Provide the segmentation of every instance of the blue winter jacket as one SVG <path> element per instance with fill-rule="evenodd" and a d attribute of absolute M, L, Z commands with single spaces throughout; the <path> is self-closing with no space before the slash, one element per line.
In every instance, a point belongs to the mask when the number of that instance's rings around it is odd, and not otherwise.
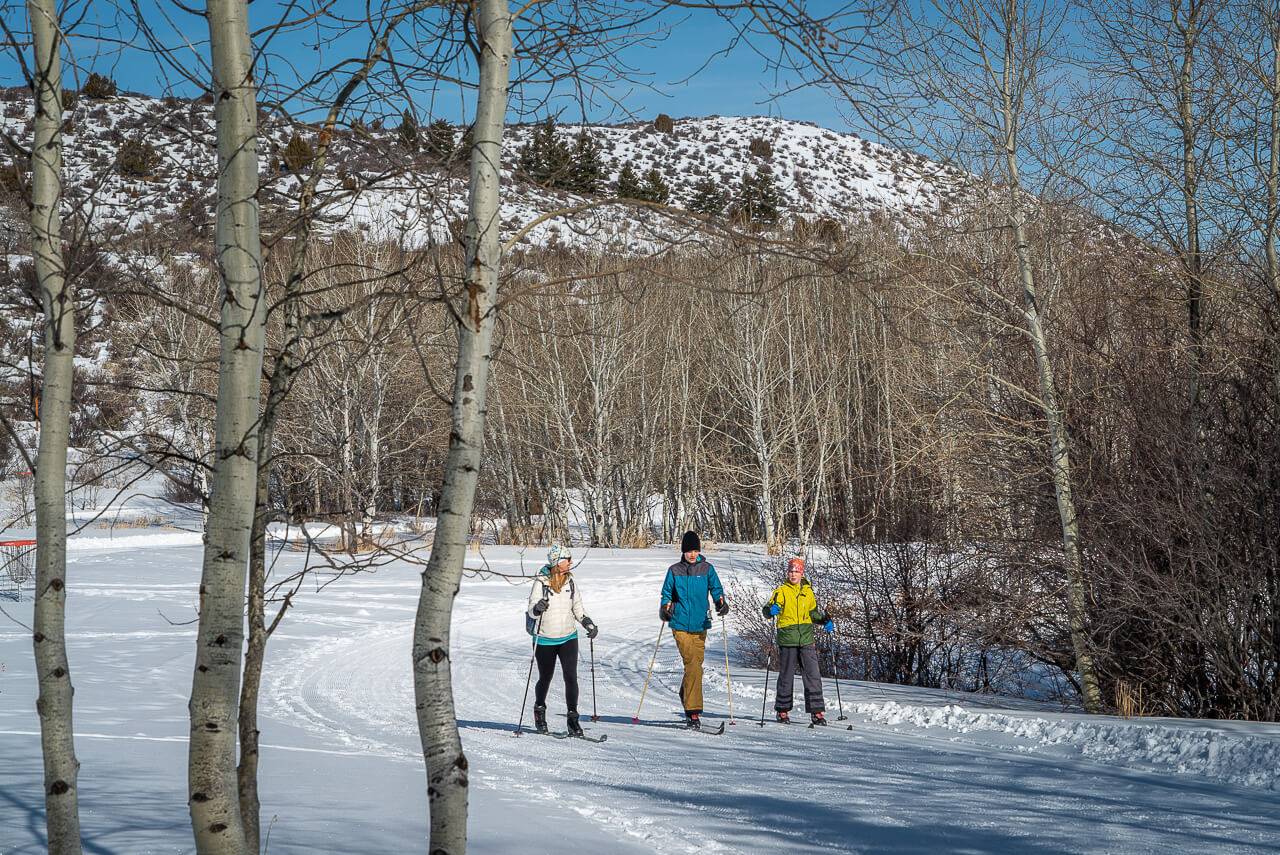
<path fill-rule="evenodd" d="M 689 632 L 700 632 L 712 626 L 708 605 L 724 597 L 723 588 L 713 565 L 700 555 L 695 563 L 691 565 L 682 559 L 669 567 L 662 587 L 662 606 L 674 601 L 675 606 L 670 623 L 671 629 Z"/>

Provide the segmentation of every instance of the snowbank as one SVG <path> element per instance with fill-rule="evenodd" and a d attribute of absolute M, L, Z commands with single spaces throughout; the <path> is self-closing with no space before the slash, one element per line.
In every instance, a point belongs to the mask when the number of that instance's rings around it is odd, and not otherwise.
<path fill-rule="evenodd" d="M 108 536 L 81 536 L 68 538 L 67 551 L 72 552 L 96 550 L 141 549 L 182 546 L 202 546 L 202 533 L 197 531 L 171 531 L 139 534 Z"/>
<path fill-rule="evenodd" d="M 956 704 L 939 707 L 904 705 L 891 701 L 882 704 L 858 702 L 852 710 L 870 720 L 887 724 L 947 729 L 959 733 L 980 731 L 1005 733 L 1044 746 L 1064 746 L 1077 750 L 1081 756 L 1112 765 L 1156 767 L 1166 770 L 1252 788 L 1280 790 L 1280 741 L 1263 737 L 1229 734 L 1211 729 L 1180 725 L 1167 720 L 1151 725 L 1129 720 L 1057 719 L 968 711 Z"/>

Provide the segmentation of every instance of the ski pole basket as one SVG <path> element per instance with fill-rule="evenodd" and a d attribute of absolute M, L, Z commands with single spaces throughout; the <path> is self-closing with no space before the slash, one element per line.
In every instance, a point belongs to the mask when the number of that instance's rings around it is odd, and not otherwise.
<path fill-rule="evenodd" d="M 30 539 L 0 541 L 0 597 L 21 601 L 25 590 L 30 597 L 34 590 L 36 549 L 37 541 Z"/>

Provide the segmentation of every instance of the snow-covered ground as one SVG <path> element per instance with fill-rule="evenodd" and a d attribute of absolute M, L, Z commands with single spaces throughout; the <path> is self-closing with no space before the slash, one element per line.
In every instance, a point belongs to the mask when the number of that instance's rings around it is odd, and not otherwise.
<path fill-rule="evenodd" d="M 530 647 L 521 616 L 527 589 L 496 575 L 468 578 L 457 603 L 453 653 L 463 738 L 472 766 L 471 850 L 484 853 L 983 852 L 1275 852 L 1280 839 L 1280 726 L 1098 718 L 1003 699 L 853 682 L 840 685 L 847 721 L 824 730 L 753 724 L 761 709 L 763 673 L 733 667 L 734 725 L 719 737 L 654 726 L 676 722 L 680 668 L 670 636 L 664 638 L 639 726 L 631 725 L 658 630 L 655 605 L 664 568 L 676 556 L 669 549 L 580 552 L 577 582 L 602 632 L 595 644 L 598 721 L 587 728 L 610 739 L 601 745 L 515 734 Z M 420 580 L 413 566 L 394 565 L 305 592 L 272 640 L 262 699 L 263 818 L 271 853 L 360 853 L 422 851 L 426 828 L 424 776 L 414 717 L 408 649 Z M 102 853 L 191 852 L 185 796 L 185 740 L 200 556 L 198 536 L 175 530 L 133 529 L 109 537 L 96 529 L 71 544 L 69 617 L 85 851 Z M 29 633 L 30 603 L 0 603 L 0 721 L 0 854 L 44 851 L 40 761 Z M 729 713 L 720 626 L 707 645 L 707 708 L 717 717 Z M 542 553 L 490 547 L 468 563 L 507 573 L 535 570 Z M 582 712 L 592 711 L 591 675 L 584 646 Z M 277 572 L 296 568 L 304 553 L 282 550 Z M 742 566 L 749 549 L 736 547 L 722 574 Z M 562 712 L 560 686 L 553 684 L 551 712 Z M 826 691 L 835 718 L 835 686 Z"/>

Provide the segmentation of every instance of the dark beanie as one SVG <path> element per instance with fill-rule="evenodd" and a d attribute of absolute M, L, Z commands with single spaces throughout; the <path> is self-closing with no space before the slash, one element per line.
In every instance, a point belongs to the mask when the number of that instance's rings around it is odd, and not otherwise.
<path fill-rule="evenodd" d="M 693 551 L 701 551 L 701 542 L 697 533 L 693 531 L 686 531 L 682 537 L 681 544 L 681 554 Z"/>

